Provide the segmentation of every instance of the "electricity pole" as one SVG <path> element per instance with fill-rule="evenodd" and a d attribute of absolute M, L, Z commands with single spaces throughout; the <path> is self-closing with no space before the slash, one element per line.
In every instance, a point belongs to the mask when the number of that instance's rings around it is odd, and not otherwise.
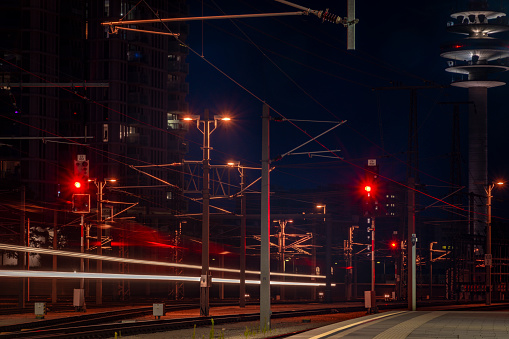
<path fill-rule="evenodd" d="M 210 159 L 210 129 L 209 112 L 207 108 L 204 112 L 203 148 L 203 158 L 202 162 L 203 166 L 203 181 L 202 190 L 203 202 L 202 209 L 203 207 L 202 220 L 202 266 L 200 292 L 200 316 L 209 316 L 209 293 L 210 289 L 209 272 L 209 202 L 210 198 L 209 183 Z"/>
<path fill-rule="evenodd" d="M 260 330 L 267 330 L 271 328 L 270 291 L 270 213 L 270 147 L 269 130 L 270 114 L 268 105 L 264 104 L 262 118 L 262 154 L 261 205 L 261 221 L 260 225 L 261 229 L 260 278 Z"/>

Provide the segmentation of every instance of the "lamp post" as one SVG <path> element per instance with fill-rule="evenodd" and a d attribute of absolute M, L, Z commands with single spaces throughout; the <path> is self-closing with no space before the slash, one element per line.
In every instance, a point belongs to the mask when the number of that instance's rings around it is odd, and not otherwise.
<path fill-rule="evenodd" d="M 485 189 L 487 196 L 487 245 L 485 257 L 486 275 L 486 305 L 491 305 L 492 289 L 491 277 L 492 255 L 491 227 L 492 211 L 492 191 L 495 185 L 502 185 L 505 183 L 500 181 L 499 182 L 495 182 L 486 186 Z"/>
<path fill-rule="evenodd" d="M 184 121 L 189 121 L 196 120 L 197 128 L 203 135 L 203 158 L 202 162 L 203 170 L 203 176 L 202 195 L 203 199 L 202 210 L 202 267 L 200 285 L 200 316 L 209 316 L 209 305 L 210 279 L 209 269 L 210 265 L 209 260 L 209 211 L 210 191 L 209 187 L 210 175 L 210 136 L 217 127 L 218 120 L 228 121 L 232 119 L 228 117 L 215 115 L 213 119 L 209 119 L 209 112 L 207 108 L 204 112 L 204 119 L 200 120 L 200 115 L 195 115 L 183 118 Z M 200 122 L 204 126 L 200 129 Z M 213 124 L 213 128 L 211 130 L 211 124 Z"/>
<path fill-rule="evenodd" d="M 98 191 L 97 194 L 97 239 L 98 243 L 97 252 L 98 255 L 102 255 L 102 214 L 103 192 L 103 188 L 106 186 L 107 182 L 116 182 L 116 179 L 110 178 L 106 178 L 102 181 L 95 179 L 89 179 L 89 182 L 93 182 L 96 186 Z M 96 304 L 101 306 L 102 302 L 102 279 L 96 279 Z M 102 273 L 102 260 L 97 260 L 97 268 L 96 273 Z"/>

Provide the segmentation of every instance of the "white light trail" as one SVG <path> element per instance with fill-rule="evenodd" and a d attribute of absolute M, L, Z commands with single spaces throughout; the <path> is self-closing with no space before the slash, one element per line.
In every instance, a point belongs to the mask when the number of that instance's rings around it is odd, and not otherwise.
<path fill-rule="evenodd" d="M 35 278 L 59 278 L 82 279 L 108 279 L 131 280 L 147 280 L 170 281 L 200 282 L 200 277 L 184 276 L 151 275 L 121 274 L 99 273 L 66 272 L 52 271 L 39 271 L 17 270 L 0 270 L 0 277 L 18 278 L 22 277 Z M 271 285 L 307 286 L 325 286 L 325 283 L 286 282 L 282 281 L 270 281 Z M 212 278 L 212 283 L 221 283 L 238 284 L 240 283 L 239 279 Z M 260 284 L 260 280 L 246 280 L 246 284 L 256 285 Z M 335 284 L 330 285 L 335 286 Z"/>
<path fill-rule="evenodd" d="M 200 265 L 192 265 L 175 263 L 144 260 L 136 259 L 105 256 L 100 255 L 66 251 L 40 248 L 6 244 L 0 243 L 0 249 L 4 250 L 36 253 L 61 256 L 99 260 L 117 262 L 147 265 L 172 267 L 176 267 L 201 270 L 202 266 Z M 325 276 L 321 275 L 293 274 L 274 272 L 269 273 L 274 276 L 298 277 L 305 278 L 325 278 Z M 210 267 L 210 271 L 215 271 L 235 273 L 240 273 L 240 270 L 236 269 L 221 268 L 215 267 Z M 260 271 L 250 271 L 246 270 L 246 274 L 254 274 L 259 275 Z"/>

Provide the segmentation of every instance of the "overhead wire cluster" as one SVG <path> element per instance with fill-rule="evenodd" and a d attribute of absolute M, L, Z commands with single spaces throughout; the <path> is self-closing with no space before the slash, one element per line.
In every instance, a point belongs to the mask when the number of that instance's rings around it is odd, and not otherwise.
<path fill-rule="evenodd" d="M 238 86 L 260 102 L 264 101 L 258 96 L 202 55 L 183 42 L 179 37 L 174 35 L 176 40 L 188 48 L 193 53 L 198 56 L 204 61 Z M 245 33 L 241 31 L 248 41 L 255 46 L 258 50 L 296 86 L 332 116 L 337 117 L 333 112 L 329 110 L 318 100 L 308 93 L 299 85 L 262 51 L 262 48 L 256 45 Z M 106 157 L 111 160 L 122 164 L 126 166 L 131 166 L 125 160 L 131 160 L 144 163 L 138 159 L 133 159 L 123 155 L 115 154 L 102 150 L 86 146 L 94 152 L 106 153 Z M 333 152 L 330 152 L 340 160 L 360 170 L 365 170 L 362 166 L 357 165 L 348 160 L 342 159 Z M 133 118 L 128 115 L 105 106 L 100 103 L 81 96 L 84 99 L 120 114 Z M 459 208 L 437 198 L 416 189 L 417 192 L 455 208 Z M 137 5 L 143 2 L 149 7 L 156 18 L 160 19 L 159 15 L 151 8 L 145 0 L 141 0 Z M 305 130 L 290 122 L 296 128 L 311 139 L 312 137 Z M 6 118 L 26 125 L 31 128 L 38 128 L 36 127 L 12 118 L 4 116 Z M 279 111 L 269 105 L 270 108 L 276 113 L 288 121 Z M 314 141 L 328 151 L 330 151 L 328 147 L 316 140 Z M 406 187 L 407 186 L 390 178 L 384 178 Z M 4 59 L 0 59 L 1 60 L 16 67 L 19 67 Z M 166 24 L 162 23 L 167 31 L 172 33 Z M 140 123 L 156 128 L 155 126 L 140 121 Z M 84 146 L 82 144 L 70 139 L 70 142 Z M 40 130 L 46 133 L 56 135 L 48 131 Z M 376 147 L 381 148 L 377 143 L 372 142 Z M 123 157 L 124 161 L 120 161 L 117 157 Z M 173 133 L 167 130 L 164 130 L 165 133 Z M 370 139 L 355 131 L 368 140 Z M 71 92 L 74 94 L 80 96 L 77 92 Z M 174 169 L 168 169 L 174 171 L 179 171 Z M 68 90 L 65 87 L 60 89 Z M 136 6 L 130 9 L 134 10 Z M 38 77 L 44 81 L 47 80 Z M 26 70 L 22 71 L 30 73 Z M 190 140 L 189 141 L 194 143 L 194 141 Z M 346 125 L 350 128 L 352 126 Z"/>

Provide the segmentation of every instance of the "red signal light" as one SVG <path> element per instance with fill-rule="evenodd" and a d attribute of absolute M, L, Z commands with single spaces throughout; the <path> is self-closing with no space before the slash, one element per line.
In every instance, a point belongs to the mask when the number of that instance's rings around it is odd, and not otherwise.
<path fill-rule="evenodd" d="M 365 191 L 367 192 L 371 192 L 372 191 L 372 187 L 370 185 L 366 185 L 364 188 Z"/>
<path fill-rule="evenodd" d="M 82 185 L 80 181 L 75 181 L 74 183 L 74 187 L 78 189 L 80 189 Z"/>

